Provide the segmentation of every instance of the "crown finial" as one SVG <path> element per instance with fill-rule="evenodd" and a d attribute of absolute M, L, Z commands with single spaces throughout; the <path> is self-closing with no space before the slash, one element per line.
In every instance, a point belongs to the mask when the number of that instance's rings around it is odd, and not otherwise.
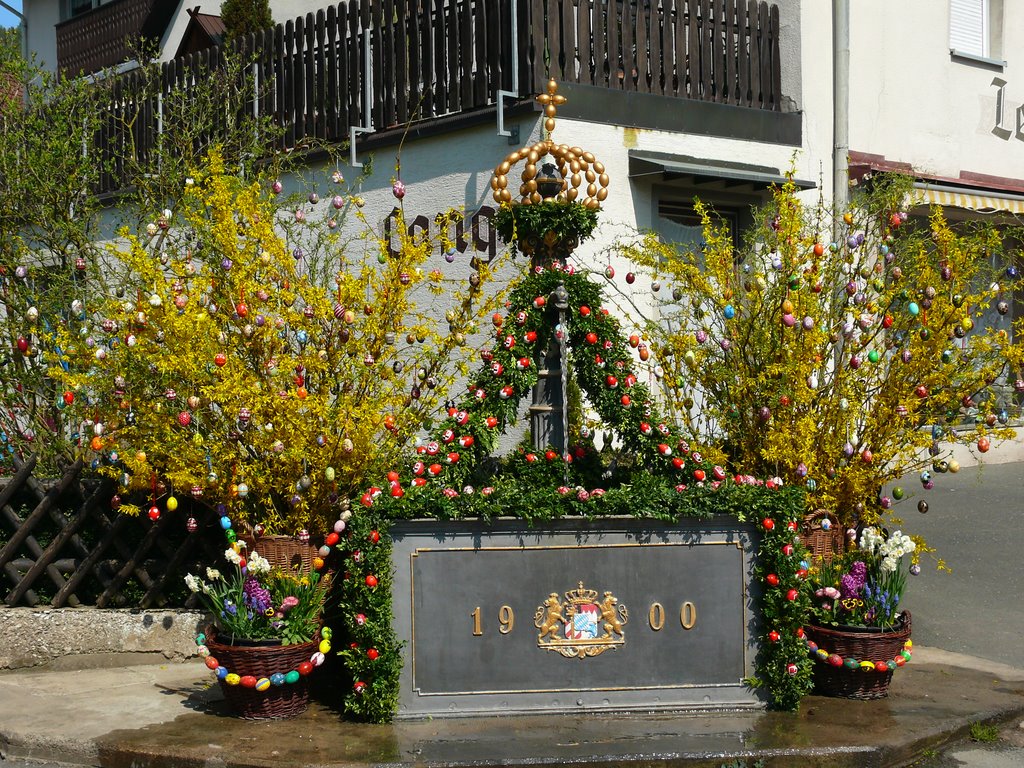
<path fill-rule="evenodd" d="M 513 194 L 509 187 L 509 173 L 519 161 L 527 160 L 522 175 L 518 202 L 524 204 L 539 203 L 545 200 L 576 201 L 583 188 L 587 194 L 580 202 L 588 208 L 596 208 L 606 199 L 609 178 L 602 163 L 598 162 L 591 152 L 564 144 L 556 145 L 552 138 L 558 106 L 567 102 L 566 97 L 558 93 L 558 83 L 553 79 L 548 82 L 545 92 L 535 98 L 544 108 L 544 138 L 539 142 L 512 152 L 496 167 L 491 182 L 494 200 L 499 203 L 513 203 Z"/>

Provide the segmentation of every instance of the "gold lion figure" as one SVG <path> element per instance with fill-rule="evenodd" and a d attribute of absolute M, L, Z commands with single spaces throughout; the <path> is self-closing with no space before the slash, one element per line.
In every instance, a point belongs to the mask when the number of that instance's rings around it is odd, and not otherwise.
<path fill-rule="evenodd" d="M 557 593 L 552 593 L 544 602 L 543 607 L 538 608 L 535 618 L 535 626 L 540 629 L 539 640 L 550 634 L 553 639 L 558 639 L 564 620 L 561 603 Z"/>
<path fill-rule="evenodd" d="M 621 621 L 618 614 L 619 610 L 618 601 L 610 592 L 604 592 L 604 599 L 600 604 L 601 615 L 604 631 L 609 635 L 613 632 L 623 637 L 623 624 L 625 619 L 624 610 Z"/>

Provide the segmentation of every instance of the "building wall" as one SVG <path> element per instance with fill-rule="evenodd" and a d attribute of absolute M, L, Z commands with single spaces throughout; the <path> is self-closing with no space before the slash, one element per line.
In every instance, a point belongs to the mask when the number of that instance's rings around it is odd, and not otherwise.
<path fill-rule="evenodd" d="M 901 3 L 862 0 L 851 14 L 851 149 L 883 155 L 888 159 L 910 162 L 918 172 L 957 178 L 961 170 L 1019 179 L 1024 178 L 1024 138 L 1010 135 L 1015 129 L 1015 111 L 1024 101 L 1024 3 L 1014 0 L 995 3 L 1002 7 L 1001 48 L 993 53 L 1006 62 L 1005 68 L 990 66 L 951 56 L 949 41 L 949 3 L 930 0 L 907 0 Z M 997 89 L 994 80 L 1005 81 L 1006 105 L 1001 126 L 995 124 Z"/>
<path fill-rule="evenodd" d="M 38 64 L 48 70 L 56 70 L 57 58 L 55 25 L 60 21 L 60 0 L 24 0 L 23 11 L 27 20 L 27 38 L 29 51 L 35 53 Z"/>

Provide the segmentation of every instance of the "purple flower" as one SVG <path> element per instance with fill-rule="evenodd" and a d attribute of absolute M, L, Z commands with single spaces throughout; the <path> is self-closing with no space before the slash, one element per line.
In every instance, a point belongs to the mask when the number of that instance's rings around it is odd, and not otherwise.
<path fill-rule="evenodd" d="M 840 589 L 843 599 L 850 598 L 859 596 L 866 583 L 867 575 L 867 571 L 866 564 L 860 560 L 852 564 L 849 572 L 840 579 Z"/>
<path fill-rule="evenodd" d="M 264 614 L 271 605 L 271 596 L 268 590 L 261 585 L 255 578 L 250 577 L 246 579 L 243 589 L 244 597 L 244 601 L 247 606 L 253 609 L 254 613 Z"/>

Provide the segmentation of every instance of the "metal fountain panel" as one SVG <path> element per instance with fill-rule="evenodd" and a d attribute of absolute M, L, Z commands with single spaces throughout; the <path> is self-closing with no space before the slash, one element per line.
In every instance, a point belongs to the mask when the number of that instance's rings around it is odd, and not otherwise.
<path fill-rule="evenodd" d="M 635 710 L 756 706 L 761 702 L 742 680 L 753 671 L 755 629 L 751 588 L 755 531 L 725 518 L 671 525 L 628 519 L 560 522 L 533 529 L 516 520 L 490 524 L 419 521 L 398 524 L 393 528 L 395 576 L 394 588 L 395 628 L 406 647 L 401 681 L 400 716 L 537 711 Z"/>

